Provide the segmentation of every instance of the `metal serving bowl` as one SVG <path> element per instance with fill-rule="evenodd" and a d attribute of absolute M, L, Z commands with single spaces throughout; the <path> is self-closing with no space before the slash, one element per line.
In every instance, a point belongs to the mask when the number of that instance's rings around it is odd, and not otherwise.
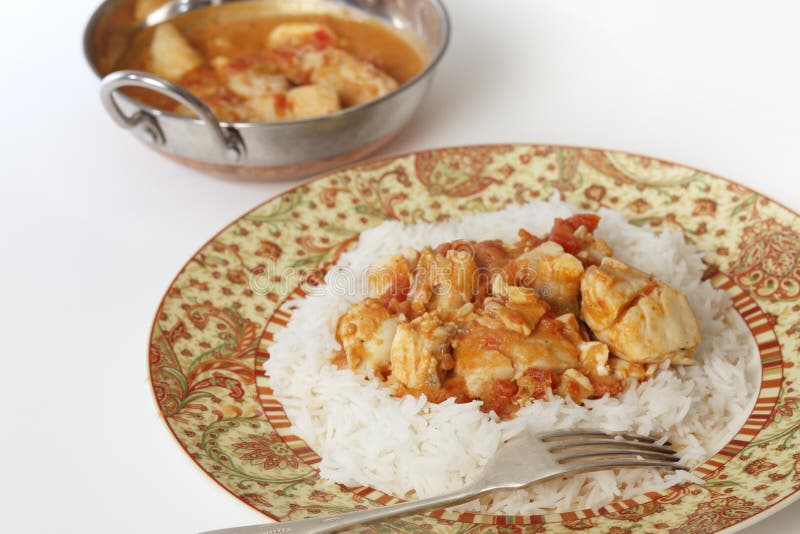
<path fill-rule="evenodd" d="M 135 13 L 135 0 L 106 0 L 95 12 L 84 31 L 84 51 L 91 68 L 101 78 L 101 99 L 107 111 L 118 124 L 161 153 L 185 164 L 210 173 L 230 177 L 261 179 L 287 179 L 308 176 L 362 158 L 387 142 L 411 118 L 431 84 L 433 73 L 447 47 L 450 30 L 448 16 L 440 0 L 248 0 L 255 16 L 262 13 L 324 12 L 345 7 L 411 34 L 427 49 L 427 63 L 421 72 L 394 91 L 372 101 L 327 115 L 307 119 L 270 122 L 223 122 L 198 98 L 178 85 L 150 73 L 130 70 L 115 70 L 115 64 L 142 30 L 196 9 L 220 9 L 239 0 L 169 0 L 149 13 Z M 153 108 L 119 91 L 131 86 L 151 89 L 178 101 L 198 116 L 192 118 Z"/>

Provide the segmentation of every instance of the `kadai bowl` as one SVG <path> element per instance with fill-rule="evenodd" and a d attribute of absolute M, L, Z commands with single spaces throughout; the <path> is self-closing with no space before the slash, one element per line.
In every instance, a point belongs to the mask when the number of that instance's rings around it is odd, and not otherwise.
<path fill-rule="evenodd" d="M 327 170 L 367 156 L 391 139 L 409 121 L 429 89 L 435 69 L 447 48 L 450 30 L 448 17 L 440 0 L 350 2 L 330 0 L 262 0 L 209 2 L 202 0 L 176 1 L 150 0 L 107 0 L 98 8 L 85 29 L 84 52 L 93 71 L 101 78 L 101 100 L 114 121 L 160 153 L 202 171 L 227 177 L 268 180 L 300 178 Z"/>

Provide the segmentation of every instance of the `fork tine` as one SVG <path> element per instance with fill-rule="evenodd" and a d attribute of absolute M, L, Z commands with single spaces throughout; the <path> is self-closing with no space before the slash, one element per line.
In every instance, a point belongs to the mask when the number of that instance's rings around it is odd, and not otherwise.
<path fill-rule="evenodd" d="M 618 437 L 626 440 L 650 443 L 655 443 L 657 440 L 650 437 L 632 433 L 620 432 L 604 433 L 606 432 L 587 430 L 562 430 L 543 433 L 538 435 L 539 439 L 546 443 L 556 441 L 560 441 L 578 439 L 613 439 Z M 668 441 L 665 445 L 669 445 Z"/>
<path fill-rule="evenodd" d="M 569 441 L 561 443 L 548 442 L 547 447 L 548 451 L 552 453 L 567 452 L 579 452 L 584 451 L 588 452 L 601 446 L 605 449 L 610 448 L 624 449 L 655 453 L 661 453 L 670 455 L 675 454 L 674 450 L 668 447 L 647 443 L 632 441 L 608 439 L 595 439 L 597 440 L 577 441 Z"/>
<path fill-rule="evenodd" d="M 649 452 L 638 450 L 627 450 L 615 449 L 613 450 L 601 450 L 583 453 L 562 455 L 555 458 L 558 463 L 571 465 L 587 461 L 592 459 L 599 460 L 605 457 L 617 457 L 621 456 L 632 457 L 640 457 L 649 460 L 671 462 L 677 462 L 681 459 L 675 454 L 668 454 L 657 452 Z"/>
<path fill-rule="evenodd" d="M 674 470 L 679 470 L 688 471 L 688 468 L 678 463 L 673 463 L 661 461 L 639 460 L 610 460 L 608 461 L 603 461 L 583 463 L 567 464 L 562 464 L 566 469 L 563 474 L 578 472 L 582 472 L 602 470 L 626 467 L 641 467 L 664 468 Z"/>

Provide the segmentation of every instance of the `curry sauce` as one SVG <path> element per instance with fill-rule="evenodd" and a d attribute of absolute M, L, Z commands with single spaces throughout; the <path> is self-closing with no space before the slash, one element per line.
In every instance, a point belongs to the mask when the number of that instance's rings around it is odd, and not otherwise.
<path fill-rule="evenodd" d="M 133 69 L 156 73 L 189 89 L 208 105 L 224 120 L 233 121 L 281 120 L 314 116 L 360 104 L 390 92 L 422 71 L 428 59 L 424 47 L 408 35 L 376 20 L 353 14 L 344 9 L 322 13 L 269 13 L 256 2 L 243 2 L 192 11 L 157 26 L 145 29 L 134 38 L 128 52 L 114 65 L 114 69 Z M 172 99 L 148 90 L 129 87 L 125 93 L 152 107 L 189 114 Z M 295 92 L 293 97 L 291 90 L 308 86 L 315 87 Z M 277 32 L 285 37 L 282 41 L 273 39 Z"/>

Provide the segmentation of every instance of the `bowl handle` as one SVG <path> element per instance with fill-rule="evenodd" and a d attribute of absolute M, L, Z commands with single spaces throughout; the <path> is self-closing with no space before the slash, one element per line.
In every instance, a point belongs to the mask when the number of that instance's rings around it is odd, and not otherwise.
<path fill-rule="evenodd" d="M 166 139 L 156 117 L 147 111 L 139 110 L 127 117 L 119 107 L 114 97 L 116 91 L 128 85 L 152 90 L 178 101 L 197 115 L 208 128 L 213 138 L 226 159 L 232 162 L 239 161 L 246 153 L 246 148 L 239 134 L 232 128 L 223 128 L 213 111 L 195 95 L 175 83 L 150 73 L 132 70 L 120 70 L 107 75 L 102 79 L 100 94 L 103 105 L 114 121 L 125 129 L 140 128 L 149 141 L 157 145 L 166 145 Z"/>

